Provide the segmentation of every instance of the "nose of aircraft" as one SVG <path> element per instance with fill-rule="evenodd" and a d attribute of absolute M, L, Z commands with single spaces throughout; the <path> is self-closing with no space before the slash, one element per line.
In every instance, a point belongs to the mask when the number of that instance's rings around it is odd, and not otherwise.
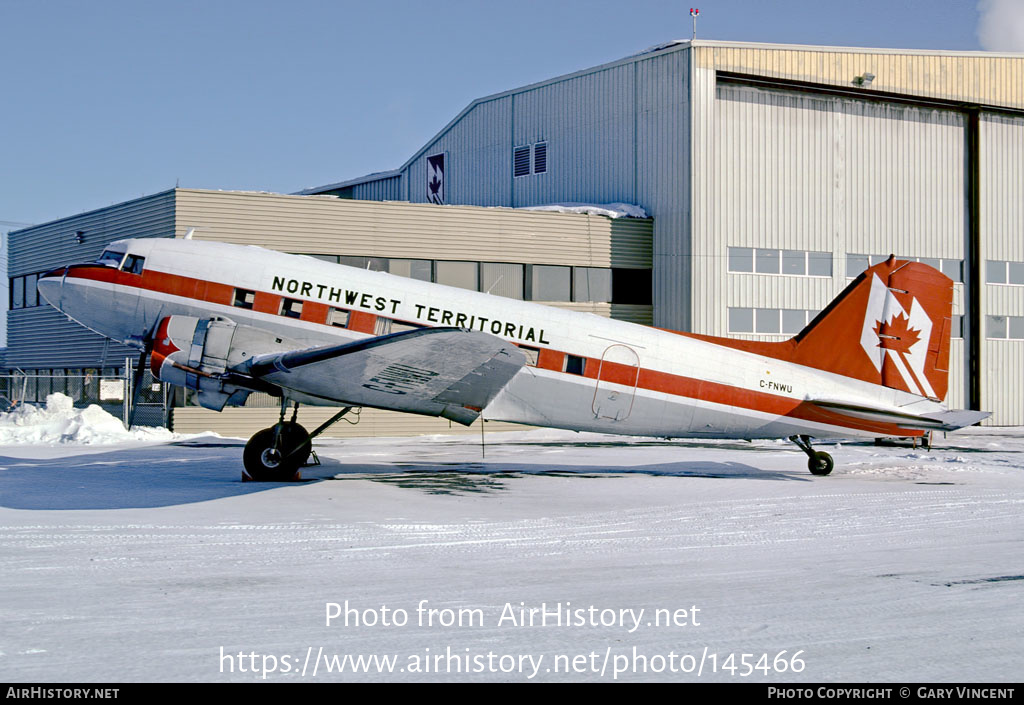
<path fill-rule="evenodd" d="M 37 283 L 38 292 L 50 305 L 61 311 L 61 295 L 64 276 L 67 268 L 61 267 L 41 275 Z"/>

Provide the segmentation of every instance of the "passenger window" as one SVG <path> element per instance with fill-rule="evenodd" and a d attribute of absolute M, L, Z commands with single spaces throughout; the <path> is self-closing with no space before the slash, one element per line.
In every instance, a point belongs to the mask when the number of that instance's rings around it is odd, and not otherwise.
<path fill-rule="evenodd" d="M 538 363 L 540 350 L 536 348 L 520 345 L 519 348 L 520 352 L 523 353 L 526 358 L 526 366 L 537 367 Z"/>
<path fill-rule="evenodd" d="M 328 323 L 333 326 L 343 328 L 347 327 L 349 318 L 349 313 L 347 310 L 339 309 L 331 307 L 329 310 L 328 319 Z"/>
<path fill-rule="evenodd" d="M 235 293 L 233 305 L 236 307 L 247 309 L 252 309 L 254 304 L 255 296 L 255 291 L 240 289 L 235 289 Z"/>
<path fill-rule="evenodd" d="M 285 298 L 282 300 L 281 315 L 293 318 L 300 318 L 301 316 L 303 306 L 303 302 L 299 300 Z"/>
<path fill-rule="evenodd" d="M 566 355 L 566 363 L 565 372 L 577 375 L 584 375 L 585 358 L 572 355 Z"/>

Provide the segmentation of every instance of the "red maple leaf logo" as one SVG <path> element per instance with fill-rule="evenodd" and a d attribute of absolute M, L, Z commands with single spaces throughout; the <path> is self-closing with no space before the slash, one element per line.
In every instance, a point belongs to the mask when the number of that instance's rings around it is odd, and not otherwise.
<path fill-rule="evenodd" d="M 920 338 L 920 329 L 911 329 L 909 325 L 909 319 L 900 313 L 887 323 L 877 321 L 874 330 L 879 339 L 878 347 L 908 354 L 912 346 L 917 343 Z"/>

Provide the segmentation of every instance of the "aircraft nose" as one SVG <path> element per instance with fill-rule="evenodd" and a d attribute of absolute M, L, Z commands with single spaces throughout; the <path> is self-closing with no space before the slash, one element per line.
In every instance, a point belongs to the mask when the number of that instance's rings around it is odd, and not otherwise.
<path fill-rule="evenodd" d="M 40 295 L 53 307 L 61 311 L 61 296 L 63 280 L 67 269 L 65 266 L 51 271 L 41 275 L 37 283 L 37 288 Z"/>

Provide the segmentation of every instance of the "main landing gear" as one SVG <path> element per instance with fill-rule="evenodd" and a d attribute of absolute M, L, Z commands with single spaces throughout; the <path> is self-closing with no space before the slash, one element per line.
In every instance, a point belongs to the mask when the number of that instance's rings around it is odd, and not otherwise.
<path fill-rule="evenodd" d="M 809 471 L 814 475 L 823 476 L 830 474 L 834 466 L 834 462 L 831 456 L 827 453 L 823 451 L 815 451 L 811 446 L 810 437 L 805 435 L 795 435 L 788 438 L 795 444 L 809 456 L 808 467 Z"/>
<path fill-rule="evenodd" d="M 259 481 L 282 482 L 301 480 L 300 468 L 305 465 L 312 452 L 311 441 L 350 411 L 353 407 L 346 407 L 311 433 L 296 422 L 299 404 L 295 403 L 291 421 L 284 421 L 288 401 L 282 398 L 280 418 L 279 422 L 272 427 L 259 431 L 248 441 L 243 452 L 243 481 Z"/>

